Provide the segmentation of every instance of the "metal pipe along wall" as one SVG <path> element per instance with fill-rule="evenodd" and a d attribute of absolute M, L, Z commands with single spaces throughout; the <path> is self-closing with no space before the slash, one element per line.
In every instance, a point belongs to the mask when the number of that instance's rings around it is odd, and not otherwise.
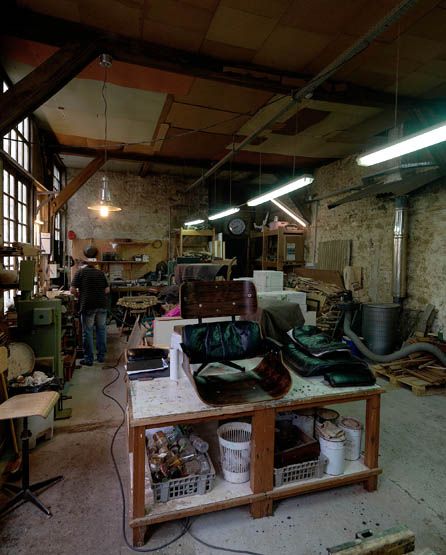
<path fill-rule="evenodd" d="M 392 291 L 394 303 L 401 303 L 406 296 L 407 270 L 407 255 L 408 233 L 408 196 L 402 196 L 395 199 L 394 241 L 393 256 Z"/>

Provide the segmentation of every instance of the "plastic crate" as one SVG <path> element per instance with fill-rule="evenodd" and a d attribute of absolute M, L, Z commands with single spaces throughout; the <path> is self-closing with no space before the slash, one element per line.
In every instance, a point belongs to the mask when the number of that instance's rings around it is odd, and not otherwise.
<path fill-rule="evenodd" d="M 210 473 L 199 475 L 191 475 L 186 477 L 173 479 L 164 482 L 152 484 L 155 502 L 159 503 L 163 503 L 173 499 L 195 495 L 201 495 L 207 493 L 213 489 L 216 475 L 215 470 L 210 457 L 206 454 L 207 459 L 210 466 Z"/>
<path fill-rule="evenodd" d="M 286 466 L 282 468 L 274 468 L 274 486 L 278 487 L 285 484 L 302 480 L 316 478 L 321 478 L 323 474 L 326 462 L 326 458 L 320 455 L 319 459 L 311 461 Z"/>

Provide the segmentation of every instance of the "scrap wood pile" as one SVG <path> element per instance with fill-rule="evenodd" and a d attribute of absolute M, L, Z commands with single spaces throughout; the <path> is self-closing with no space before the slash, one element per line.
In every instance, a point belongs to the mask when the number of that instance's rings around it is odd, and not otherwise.
<path fill-rule="evenodd" d="M 373 365 L 372 368 L 375 373 L 388 379 L 393 383 L 407 385 L 411 386 L 414 393 L 421 395 L 430 392 L 434 392 L 439 390 L 443 391 L 446 386 L 446 367 L 442 366 L 439 360 L 432 355 L 424 352 L 414 353 L 406 357 L 392 362 Z M 411 344 L 422 341 L 431 343 L 437 346 L 444 352 L 446 352 L 446 343 L 429 337 L 420 338 L 410 338 L 405 344 Z"/>
<path fill-rule="evenodd" d="M 330 333 L 335 329 L 341 315 L 341 311 L 335 306 L 340 302 L 344 289 L 334 284 L 319 281 L 311 278 L 299 276 L 292 276 L 291 286 L 300 291 L 306 292 L 307 296 L 307 306 L 309 310 L 315 310 L 317 313 L 317 327 L 325 332 Z"/>

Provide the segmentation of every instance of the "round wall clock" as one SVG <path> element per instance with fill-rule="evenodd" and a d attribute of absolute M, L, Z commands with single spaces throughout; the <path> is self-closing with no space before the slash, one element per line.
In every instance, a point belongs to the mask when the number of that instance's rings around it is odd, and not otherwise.
<path fill-rule="evenodd" d="M 245 232 L 246 228 L 246 224 L 244 220 L 240 218 L 233 218 L 228 224 L 228 228 L 230 232 L 234 235 L 241 235 Z"/>

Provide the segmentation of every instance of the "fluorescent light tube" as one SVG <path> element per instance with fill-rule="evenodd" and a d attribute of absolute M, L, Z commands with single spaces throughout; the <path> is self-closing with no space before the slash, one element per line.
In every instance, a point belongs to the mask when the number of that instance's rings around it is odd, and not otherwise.
<path fill-rule="evenodd" d="M 224 211 L 220 212 L 208 217 L 209 220 L 214 220 L 226 217 L 236 213 L 239 212 L 240 208 L 231 208 Z"/>
<path fill-rule="evenodd" d="M 358 165 L 363 166 L 370 166 L 425 148 L 437 144 L 446 140 L 446 124 L 443 123 L 436 126 L 429 128 L 424 131 L 408 136 L 392 143 L 382 148 L 371 152 L 357 158 Z"/>
<path fill-rule="evenodd" d="M 252 199 L 247 202 L 247 206 L 256 206 L 263 203 L 284 195 L 296 190 L 304 187 L 312 183 L 314 179 L 311 175 L 303 175 L 298 178 L 281 187 L 277 188 L 270 192 Z"/>
<path fill-rule="evenodd" d="M 203 223 L 204 223 L 205 220 L 203 219 L 196 219 L 198 220 L 189 221 L 184 223 L 185 226 L 189 226 L 196 225 Z"/>
<path fill-rule="evenodd" d="M 277 206 L 284 212 L 289 216 L 292 218 L 297 222 L 304 227 L 307 227 L 307 222 L 306 222 L 302 219 L 280 202 L 272 198 L 272 202 Z"/>

